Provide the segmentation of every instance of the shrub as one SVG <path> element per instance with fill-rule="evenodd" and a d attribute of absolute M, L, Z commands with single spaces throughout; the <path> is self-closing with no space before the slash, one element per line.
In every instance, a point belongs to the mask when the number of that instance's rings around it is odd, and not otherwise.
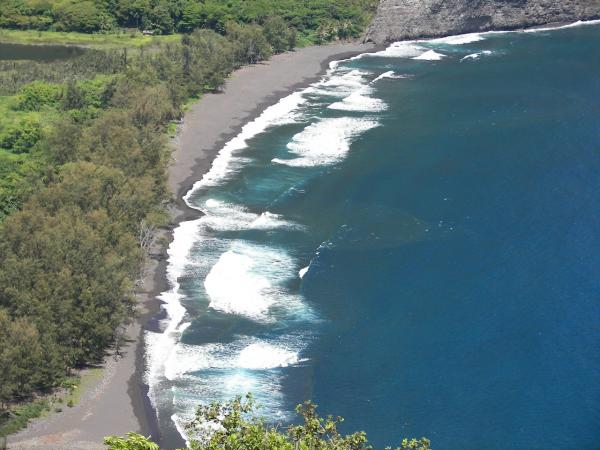
<path fill-rule="evenodd" d="M 285 51 L 294 49 L 296 42 L 296 33 L 294 29 L 289 27 L 281 17 L 277 16 L 272 16 L 267 19 L 263 25 L 265 37 L 272 48 L 274 53 L 280 53 Z"/>
<path fill-rule="evenodd" d="M 214 403 L 199 407 L 195 418 L 187 427 L 188 433 L 192 436 L 189 448 L 193 450 L 306 450 L 310 449 L 329 450 L 372 450 L 365 432 L 358 432 L 343 436 L 338 429 L 339 424 L 343 422 L 343 418 L 329 416 L 325 418 L 319 416 L 316 411 L 316 406 L 309 401 L 295 408 L 303 423 L 283 429 L 267 425 L 265 420 L 255 414 L 255 404 L 249 394 L 244 400 L 240 397 L 225 403 Z M 157 445 L 152 443 L 150 439 L 134 433 L 128 433 L 126 438 L 111 436 L 103 440 L 110 450 L 160 450 Z M 427 438 L 414 439 L 404 439 L 396 450 L 430 450 L 430 442 Z"/>
<path fill-rule="evenodd" d="M 24 111 L 39 111 L 45 107 L 53 107 L 58 106 L 59 100 L 61 96 L 62 90 L 60 86 L 39 81 L 35 81 L 24 86 L 20 91 L 18 95 L 17 106 L 18 109 Z"/>
<path fill-rule="evenodd" d="M 91 32 L 111 29 L 114 25 L 114 18 L 104 11 L 98 8 L 95 2 L 90 0 L 78 1 L 71 0 L 59 2 L 52 8 L 57 30 L 72 31 Z"/>
<path fill-rule="evenodd" d="M 26 119 L 15 125 L 11 126 L 0 135 L 0 147 L 17 154 L 26 153 L 30 151 L 40 139 L 42 135 L 42 130 L 39 122 L 32 119 Z"/>

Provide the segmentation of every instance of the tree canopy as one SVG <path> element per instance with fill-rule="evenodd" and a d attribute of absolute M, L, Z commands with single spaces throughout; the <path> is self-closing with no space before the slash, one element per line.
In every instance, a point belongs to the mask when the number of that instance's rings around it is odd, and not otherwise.
<path fill-rule="evenodd" d="M 309 401 L 295 408 L 301 423 L 286 426 L 270 425 L 257 414 L 256 405 L 250 394 L 244 398 L 238 397 L 226 403 L 214 403 L 198 407 L 194 419 L 186 426 L 186 431 L 191 438 L 188 448 L 192 450 L 366 450 L 372 449 L 365 432 L 355 432 L 344 436 L 339 429 L 344 418 L 331 416 L 321 417 L 317 412 L 317 406 Z M 159 446 L 146 437 L 130 432 L 126 437 L 109 436 L 104 441 L 109 450 L 159 450 Z M 426 438 L 403 440 L 394 450 L 430 450 L 430 441 Z"/>
<path fill-rule="evenodd" d="M 51 2 L 36 0 L 7 0 L 0 5 L 0 27 L 22 29 L 91 32 L 109 31 L 118 28 L 134 28 L 150 31 L 157 34 L 186 33 L 199 28 L 211 29 L 223 34 L 228 22 L 265 24 L 272 16 L 280 17 L 287 26 L 303 34 L 332 38 L 358 37 L 367 24 L 376 5 L 376 0 L 309 0 L 305 1 L 287 0 L 202 0 L 59 0 Z"/>

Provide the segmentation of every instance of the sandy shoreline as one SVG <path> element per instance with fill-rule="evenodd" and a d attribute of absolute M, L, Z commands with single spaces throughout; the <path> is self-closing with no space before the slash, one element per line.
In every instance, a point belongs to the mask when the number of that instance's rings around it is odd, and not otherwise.
<path fill-rule="evenodd" d="M 199 213 L 187 207 L 181 198 L 210 168 L 215 157 L 226 142 L 239 133 L 243 125 L 256 117 L 265 109 L 283 97 L 319 79 L 331 62 L 374 50 L 373 44 L 338 43 L 332 45 L 307 47 L 294 52 L 277 55 L 267 62 L 241 68 L 230 77 L 222 93 L 206 95 L 191 107 L 185 115 L 183 126 L 173 153 L 173 162 L 169 170 L 168 184 L 175 197 L 170 230 L 163 230 L 162 235 L 165 241 L 170 241 L 173 229 L 183 220 L 196 217 Z M 146 395 L 147 389 L 143 382 L 144 355 L 143 330 L 147 327 L 152 328 L 160 309 L 160 301 L 155 297 L 167 288 L 166 275 L 166 248 L 155 248 L 147 270 L 140 298 L 140 317 L 126 330 L 129 341 L 121 358 L 108 357 L 102 378 L 82 394 L 80 403 L 72 408 L 63 408 L 63 412 L 33 421 L 27 429 L 9 437 L 9 449 L 22 449 L 51 448 L 55 450 L 104 449 L 102 438 L 110 434 L 122 435 L 133 430 L 159 438 L 154 412 Z"/>
<path fill-rule="evenodd" d="M 175 195 L 178 212 L 196 217 L 198 211 L 189 211 L 182 198 L 203 175 L 209 170 L 213 160 L 224 144 L 239 133 L 243 125 L 254 119 L 269 106 L 274 104 L 283 97 L 318 80 L 328 68 L 330 61 L 345 59 L 361 53 L 370 52 L 376 47 L 372 44 L 340 43 L 331 45 L 306 47 L 293 52 L 277 55 L 267 62 L 241 68 L 232 74 L 222 93 L 208 94 L 190 108 L 185 115 L 183 129 L 179 138 L 179 142 L 173 153 L 173 163 L 170 168 L 168 184 L 170 189 Z"/>

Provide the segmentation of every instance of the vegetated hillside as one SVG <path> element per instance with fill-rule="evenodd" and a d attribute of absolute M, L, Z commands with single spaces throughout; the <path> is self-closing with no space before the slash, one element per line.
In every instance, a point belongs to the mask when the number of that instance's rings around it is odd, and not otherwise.
<path fill-rule="evenodd" d="M 381 0 L 375 17 L 367 33 L 367 40 L 377 43 L 424 37 L 432 37 L 491 30 L 516 29 L 551 23 L 600 18 L 600 0 L 428 0 Z"/>
<path fill-rule="evenodd" d="M 278 16 L 304 36 L 313 37 L 318 35 L 325 40 L 359 36 L 367 25 L 377 4 L 377 0 L 230 0 L 226 1 L 218 0 L 69 0 L 47 1 L 43 0 L 6 0 L 0 3 L 0 27 L 22 29 L 93 32 L 108 31 L 119 28 L 136 28 L 160 34 L 169 34 L 175 32 L 190 32 L 199 28 L 208 28 L 224 34 L 227 21 L 262 24 L 269 17 Z"/>

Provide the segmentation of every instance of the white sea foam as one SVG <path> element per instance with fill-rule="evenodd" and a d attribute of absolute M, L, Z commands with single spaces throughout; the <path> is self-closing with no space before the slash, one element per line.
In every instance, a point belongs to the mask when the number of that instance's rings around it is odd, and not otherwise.
<path fill-rule="evenodd" d="M 208 199 L 200 209 L 206 214 L 200 221 L 200 223 L 204 229 L 224 231 L 229 230 L 258 229 L 266 230 L 280 228 L 286 228 L 303 229 L 300 225 L 286 220 L 280 215 L 266 211 L 259 214 L 251 212 L 246 208 L 242 206 L 229 203 L 214 199 Z"/>
<path fill-rule="evenodd" d="M 538 32 L 549 31 L 564 29 L 577 27 L 582 26 L 595 25 L 600 24 L 600 20 L 591 20 L 587 21 L 578 21 L 568 24 L 556 26 L 542 27 L 530 28 L 521 31 L 528 33 Z"/>
<path fill-rule="evenodd" d="M 187 442 L 190 438 L 184 425 L 189 422 L 197 405 L 215 400 L 226 401 L 237 395 L 243 395 L 251 391 L 264 408 L 262 414 L 275 420 L 286 419 L 286 413 L 280 410 L 283 397 L 279 373 L 271 370 L 278 368 L 292 366 L 302 362 L 299 355 L 306 345 L 306 341 L 301 335 L 283 335 L 272 341 L 250 337 L 245 337 L 226 344 L 187 345 L 182 343 L 178 344 L 178 357 L 172 359 L 174 366 L 170 375 L 176 380 L 171 388 L 173 403 L 176 414 L 171 417 L 180 433 Z M 202 436 L 194 435 L 195 440 Z M 211 432 L 212 428 L 204 431 Z"/>
<path fill-rule="evenodd" d="M 365 86 L 341 100 L 328 106 L 329 109 L 349 111 L 376 112 L 387 109 L 387 104 L 383 101 L 377 98 L 370 97 L 372 90 L 369 86 Z"/>
<path fill-rule="evenodd" d="M 405 75 L 397 74 L 393 71 L 389 71 L 381 74 L 371 81 L 372 84 L 383 79 L 398 79 L 407 78 L 407 76 Z"/>
<path fill-rule="evenodd" d="M 237 358 L 237 365 L 242 368 L 262 370 L 280 367 L 285 367 L 299 363 L 299 358 L 297 353 L 284 348 L 280 348 L 267 343 L 259 342 L 249 345 L 241 351 Z"/>
<path fill-rule="evenodd" d="M 371 73 L 359 70 L 348 70 L 346 71 L 341 71 L 338 73 L 331 73 L 319 82 L 314 84 L 306 89 L 304 93 L 323 95 L 343 98 L 361 89 L 368 83 L 367 78 Z"/>
<path fill-rule="evenodd" d="M 304 347 L 301 339 L 296 336 L 285 336 L 280 338 L 275 342 L 269 342 L 260 339 L 247 337 L 227 344 L 218 343 L 199 345 L 193 345 L 178 343 L 176 348 L 171 357 L 168 361 L 166 375 L 169 380 L 175 380 L 192 373 L 206 370 L 219 369 L 238 369 L 263 370 L 294 365 L 302 361 L 299 356 Z"/>
<path fill-rule="evenodd" d="M 420 55 L 412 58 L 414 60 L 426 60 L 431 61 L 440 60 L 446 56 L 446 55 L 439 53 L 438 53 L 433 50 L 428 50 Z"/>
<path fill-rule="evenodd" d="M 232 172 L 235 173 L 236 167 L 236 154 L 241 150 L 247 148 L 247 141 L 252 138 L 263 132 L 271 126 L 292 122 L 295 120 L 294 111 L 302 104 L 306 101 L 302 92 L 295 92 L 269 107 L 257 118 L 244 126 L 239 134 L 228 142 L 226 144 L 214 160 L 210 169 L 193 187 L 183 199 L 187 201 L 194 192 L 199 189 L 217 185 L 227 178 Z"/>
<path fill-rule="evenodd" d="M 292 159 L 286 159 L 274 158 L 273 162 L 290 166 L 307 167 L 333 164 L 343 159 L 349 150 L 352 142 L 363 133 L 379 125 L 375 119 L 348 117 L 339 117 L 337 118 L 325 118 L 308 126 L 301 132 L 294 136 L 292 140 L 287 146 L 291 153 L 299 157 Z"/>
<path fill-rule="evenodd" d="M 169 258 L 169 264 L 167 268 L 167 278 L 171 286 L 170 290 L 162 293 L 159 298 L 164 302 L 162 306 L 166 313 L 166 318 L 161 322 L 165 329 L 160 333 L 146 331 L 145 335 L 147 346 L 146 354 L 147 362 L 146 382 L 151 386 L 157 382 L 164 370 L 164 363 L 168 358 L 170 353 L 175 346 L 181 333 L 185 328 L 180 326 L 186 312 L 180 301 L 182 297 L 179 293 L 179 284 L 178 279 L 184 272 L 188 254 L 198 233 L 199 220 L 183 222 L 175 229 L 173 239 L 167 251 Z"/>
<path fill-rule="evenodd" d="M 293 298 L 286 294 L 280 286 L 286 280 L 293 279 L 295 263 L 284 251 L 241 242 L 235 242 L 230 250 L 221 255 L 218 261 L 210 271 L 204 282 L 205 289 L 210 299 L 210 308 L 224 313 L 240 315 L 257 321 L 266 322 L 274 320 L 268 313 L 270 308 L 277 303 L 285 303 L 292 307 L 297 308 L 297 299 Z"/>
<path fill-rule="evenodd" d="M 313 85 L 306 90 L 307 93 L 341 98 L 341 100 L 333 103 L 328 106 L 329 109 L 349 111 L 378 112 L 386 109 L 387 105 L 382 100 L 371 97 L 373 91 L 369 84 L 368 78 L 371 73 L 359 70 L 340 71 L 339 73 L 331 74 L 325 79 Z"/>
<path fill-rule="evenodd" d="M 243 315 L 254 319 L 265 320 L 267 311 L 275 303 L 270 291 L 272 287 L 268 279 L 253 271 L 255 264 L 250 256 L 230 251 L 222 255 L 218 262 L 207 276 L 204 285 L 211 300 L 210 307 L 226 313 Z"/>
<path fill-rule="evenodd" d="M 481 41 L 485 39 L 483 33 L 469 33 L 467 34 L 455 35 L 442 38 L 438 38 L 426 41 L 428 42 L 436 44 L 462 45 L 476 42 Z"/>
<path fill-rule="evenodd" d="M 484 50 L 484 51 L 471 54 L 467 55 L 460 60 L 461 62 L 467 60 L 474 60 L 478 59 L 482 56 L 486 55 L 490 55 L 494 52 L 488 50 Z"/>
<path fill-rule="evenodd" d="M 300 279 L 304 278 L 305 274 L 308 272 L 309 268 L 309 266 L 308 266 L 299 270 L 298 275 Z"/>
<path fill-rule="evenodd" d="M 364 55 L 371 56 L 385 57 L 404 58 L 411 58 L 419 55 L 423 53 L 426 49 L 415 42 L 417 41 L 402 41 L 393 43 L 388 47 L 384 50 Z"/>
<path fill-rule="evenodd" d="M 189 448 L 191 442 L 188 433 L 186 429 L 186 425 L 193 419 L 192 415 L 188 415 L 187 417 L 182 416 L 178 414 L 174 414 L 170 416 L 173 423 L 174 423 L 177 430 L 181 437 L 185 440 L 186 446 Z"/>
<path fill-rule="evenodd" d="M 369 72 L 358 70 L 345 71 L 335 75 L 331 75 L 324 80 L 316 84 L 318 87 L 333 87 L 337 91 L 346 89 L 352 91 L 363 86 L 365 82 L 365 77 L 369 75 Z"/>

